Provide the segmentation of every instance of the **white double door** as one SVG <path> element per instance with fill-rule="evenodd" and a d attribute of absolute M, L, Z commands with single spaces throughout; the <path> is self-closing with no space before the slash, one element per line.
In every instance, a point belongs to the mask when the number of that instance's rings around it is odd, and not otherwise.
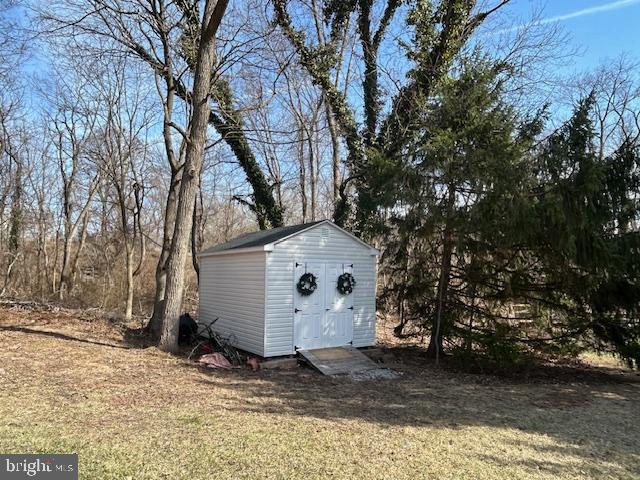
<path fill-rule="evenodd" d="M 352 273 L 353 268 L 351 263 L 297 262 L 294 271 L 294 345 L 296 349 L 311 349 L 343 346 L 353 342 L 353 293 L 346 295 L 340 294 L 337 289 L 337 279 L 343 273 Z M 298 291 L 296 286 L 301 276 L 306 272 L 313 273 L 317 280 L 317 289 L 310 295 L 301 295 Z"/>

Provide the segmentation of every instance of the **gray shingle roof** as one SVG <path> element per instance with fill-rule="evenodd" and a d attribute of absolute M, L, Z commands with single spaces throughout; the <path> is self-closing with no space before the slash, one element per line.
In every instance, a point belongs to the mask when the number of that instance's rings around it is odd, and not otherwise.
<path fill-rule="evenodd" d="M 255 247 L 266 245 L 277 241 L 322 222 L 323 221 L 316 221 L 297 225 L 285 226 L 267 230 L 263 230 L 244 234 L 237 237 L 227 242 L 213 246 L 203 251 L 202 254 L 206 254 L 235 249 Z"/>

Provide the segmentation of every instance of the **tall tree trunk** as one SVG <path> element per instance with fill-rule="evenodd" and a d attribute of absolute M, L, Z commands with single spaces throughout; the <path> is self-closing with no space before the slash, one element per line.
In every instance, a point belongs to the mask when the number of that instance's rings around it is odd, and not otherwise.
<path fill-rule="evenodd" d="M 10 265 L 7 271 L 5 283 L 2 294 L 4 295 L 4 291 L 13 280 L 14 267 L 20 253 L 20 247 L 22 234 L 23 220 L 23 197 L 22 166 L 22 161 L 18 159 L 16 155 L 10 152 L 10 156 L 15 163 L 16 167 L 13 182 L 12 205 L 10 213 L 10 223 L 8 252 L 10 257 Z"/>
<path fill-rule="evenodd" d="M 15 173 L 13 180 L 13 185 L 12 206 L 10 214 L 9 250 L 9 251 L 13 258 L 18 252 L 22 230 L 23 218 L 23 211 L 22 207 L 23 195 L 22 172 L 22 161 L 12 155 L 14 161 L 16 166 Z"/>
<path fill-rule="evenodd" d="M 359 8 L 358 25 L 365 66 L 363 80 L 364 107 L 365 117 L 365 125 L 364 140 L 367 147 L 371 146 L 375 137 L 376 130 L 378 123 L 378 115 L 380 103 L 379 97 L 378 86 L 377 55 L 378 45 L 372 40 L 371 23 L 371 11 L 373 4 L 372 0 L 359 0 Z"/>
<path fill-rule="evenodd" d="M 89 187 L 89 191 L 83 207 L 79 213 L 75 222 L 71 221 L 72 203 L 68 183 L 64 190 L 63 199 L 64 232 L 63 239 L 63 254 L 58 287 L 58 297 L 60 301 L 64 300 L 65 291 L 70 291 L 72 286 L 72 280 L 70 272 L 71 254 L 71 250 L 73 239 L 77 233 L 80 223 L 88 213 L 89 208 L 94 194 L 99 182 L 97 175 Z"/>
<path fill-rule="evenodd" d="M 58 287 L 58 300 L 63 301 L 65 296 L 65 293 L 69 285 L 68 270 L 69 261 L 71 256 L 71 235 L 67 233 L 67 229 L 65 226 L 65 234 L 63 240 L 62 259 L 62 263 L 60 269 L 60 275 Z"/>
<path fill-rule="evenodd" d="M 173 234 L 171 254 L 168 262 L 166 291 L 163 312 L 163 326 L 159 347 L 163 350 L 172 352 L 177 350 L 179 320 L 182 304 L 184 285 L 184 271 L 189 248 L 189 243 L 193 212 L 203 159 L 210 111 L 209 100 L 211 89 L 211 75 L 215 62 L 215 35 L 229 0 L 207 0 L 204 11 L 194 79 L 193 98 L 193 110 L 191 118 L 189 140 L 187 146 L 185 163 L 179 193 L 175 226 Z"/>
<path fill-rule="evenodd" d="M 177 171 L 172 169 L 172 176 L 166 201 L 163 231 L 163 239 L 160 253 L 155 273 L 155 283 L 156 283 L 153 313 L 147 327 L 147 331 L 153 336 L 159 338 L 162 328 L 162 316 L 166 291 L 167 275 L 167 264 L 170 253 L 174 227 L 176 219 L 177 203 L 177 197 L 180 181 Z"/>
<path fill-rule="evenodd" d="M 302 130 L 302 126 L 301 124 L 300 132 L 300 136 L 298 144 L 299 175 L 299 186 L 301 198 L 302 220 L 304 224 L 307 220 L 307 206 L 306 181 L 306 168 L 304 154 L 304 140 Z"/>
<path fill-rule="evenodd" d="M 88 214 L 85 214 L 81 225 L 80 237 L 78 247 L 75 254 L 69 272 L 70 284 L 71 288 L 74 284 L 75 285 L 79 262 L 80 257 L 85 245 L 86 241 L 89 217 Z"/>
<path fill-rule="evenodd" d="M 36 277 L 37 285 L 35 289 L 32 289 L 32 294 L 33 296 L 37 295 L 41 302 L 44 298 L 44 287 L 43 283 L 46 273 L 43 269 L 43 256 L 45 237 L 42 219 L 42 204 L 38 195 L 38 202 L 39 210 L 37 226 L 38 226 L 37 241 L 36 264 Z"/>
<path fill-rule="evenodd" d="M 165 73 L 164 78 L 166 86 L 166 96 L 163 106 L 163 136 L 167 158 L 171 173 L 169 188 L 167 194 L 163 227 L 163 236 L 160 254 L 157 262 L 155 274 L 155 292 L 153 312 L 146 329 L 154 338 L 159 338 L 162 330 L 162 316 L 166 287 L 166 271 L 171 245 L 175 223 L 177 204 L 177 196 L 180 183 L 183 143 L 177 156 L 175 151 L 172 136 L 173 109 L 176 86 L 173 75 L 173 63 L 169 45 L 169 38 L 163 33 L 163 48 L 165 59 Z"/>
<path fill-rule="evenodd" d="M 333 194 L 334 216 L 337 207 L 340 201 L 340 186 L 341 182 L 340 167 L 340 144 L 338 128 L 332 113 L 330 104 L 325 100 L 325 112 L 332 145 L 332 188 Z"/>
<path fill-rule="evenodd" d="M 52 293 L 55 293 L 56 291 L 57 272 L 59 255 L 60 251 L 60 232 L 59 227 L 56 231 L 53 256 L 51 276 L 50 275 L 51 285 L 50 283 Z"/>
<path fill-rule="evenodd" d="M 443 234 L 443 249 L 437 293 L 437 299 L 436 316 L 432 328 L 429 346 L 426 353 L 429 358 L 434 358 L 438 364 L 443 348 L 443 332 L 446 326 L 443 323 L 445 311 L 447 307 L 447 299 L 450 280 L 452 256 L 453 254 L 453 227 L 452 223 L 453 215 L 453 209 L 455 205 L 455 188 L 449 185 L 445 226 Z"/>
<path fill-rule="evenodd" d="M 192 265 L 196 274 L 196 279 L 199 287 L 200 272 L 200 268 L 197 255 L 199 250 L 200 244 L 199 233 L 202 220 L 202 196 L 201 185 L 199 185 L 198 190 L 199 195 L 196 196 L 196 200 L 194 203 L 194 209 L 192 222 L 191 239 L 191 249 Z"/>
<path fill-rule="evenodd" d="M 307 138 L 309 153 L 309 169 L 310 191 L 310 197 L 311 201 L 310 206 L 310 217 L 311 221 L 315 221 L 317 208 L 316 201 L 317 179 L 315 153 L 314 149 L 312 131 L 307 129 Z"/>
<path fill-rule="evenodd" d="M 132 314 L 134 291 L 133 272 L 134 274 L 133 263 L 133 259 L 134 247 L 130 241 L 125 237 L 126 253 L 125 251 L 126 259 L 126 282 L 127 292 L 125 314 L 124 318 L 128 321 L 132 319 Z"/>

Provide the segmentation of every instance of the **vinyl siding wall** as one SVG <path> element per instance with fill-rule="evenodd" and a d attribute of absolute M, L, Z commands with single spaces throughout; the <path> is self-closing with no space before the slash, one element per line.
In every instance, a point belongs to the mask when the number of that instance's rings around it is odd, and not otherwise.
<path fill-rule="evenodd" d="M 265 252 L 249 252 L 200 257 L 199 323 L 208 323 L 219 317 L 213 328 L 224 336 L 232 336 L 235 346 L 264 357 L 265 308 Z"/>
<path fill-rule="evenodd" d="M 294 267 L 295 262 L 313 261 L 326 262 L 346 262 L 354 264 L 353 274 L 357 281 L 354 291 L 354 332 L 353 345 L 359 347 L 375 345 L 375 328 L 376 312 L 375 299 L 376 277 L 376 257 L 371 254 L 371 250 L 329 224 L 320 224 L 276 245 L 273 251 L 267 253 L 267 292 L 265 338 L 265 356 L 289 355 L 294 353 L 293 337 Z"/>

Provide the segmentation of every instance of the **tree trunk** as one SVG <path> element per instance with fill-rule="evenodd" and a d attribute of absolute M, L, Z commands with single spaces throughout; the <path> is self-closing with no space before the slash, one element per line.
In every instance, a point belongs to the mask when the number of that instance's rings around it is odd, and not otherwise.
<path fill-rule="evenodd" d="M 72 287 L 75 285 L 79 262 L 80 257 L 83 250 L 86 242 L 88 223 L 89 218 L 88 214 L 85 214 L 81 226 L 80 237 L 78 247 L 74 256 L 70 269 L 68 276 L 70 279 L 70 286 Z"/>
<path fill-rule="evenodd" d="M 89 191 L 84 205 L 74 223 L 71 219 L 72 203 L 70 193 L 69 183 L 66 184 L 63 195 L 63 212 L 64 220 L 63 255 L 58 288 L 58 297 L 60 301 L 64 300 L 65 291 L 71 291 L 72 281 L 69 269 L 71 260 L 71 250 L 73 239 L 76 234 L 81 222 L 88 213 L 89 208 L 98 183 L 98 176 L 93 179 L 93 184 L 89 187 Z"/>
<path fill-rule="evenodd" d="M 172 242 L 171 254 L 168 262 L 166 291 L 163 312 L 163 328 L 159 346 L 163 351 L 174 352 L 178 348 L 178 332 L 184 286 L 184 271 L 189 248 L 193 212 L 203 159 L 210 108 L 209 99 L 211 88 L 211 75 L 215 62 L 215 35 L 229 0 L 207 0 L 204 11 L 194 79 L 193 98 L 193 110 L 191 118 L 189 140 L 187 146 L 185 163 L 179 192 L 176 219 Z"/>
<path fill-rule="evenodd" d="M 57 271 L 59 255 L 60 247 L 60 233 L 59 229 L 56 229 L 53 257 L 52 265 L 52 269 L 50 278 L 51 282 L 51 292 L 55 294 L 56 288 Z"/>
<path fill-rule="evenodd" d="M 125 238 L 126 250 L 126 282 L 127 292 L 125 314 L 124 318 L 128 321 L 132 319 L 132 312 L 134 292 L 133 271 L 133 255 L 134 249 L 129 240 Z"/>
<path fill-rule="evenodd" d="M 71 237 L 69 233 L 65 233 L 63 241 L 63 245 L 62 262 L 60 270 L 60 277 L 58 287 L 58 298 L 60 301 L 64 301 L 65 291 L 67 290 L 69 282 L 68 273 L 68 266 L 71 254 Z M 65 232 L 67 229 L 65 227 Z"/>
<path fill-rule="evenodd" d="M 163 47 L 165 58 L 166 73 L 164 77 L 167 91 L 163 107 L 164 112 L 163 133 L 166 154 L 170 169 L 171 175 L 166 201 L 163 228 L 163 239 L 155 273 L 155 294 L 153 312 L 145 330 L 154 337 L 159 339 L 162 328 L 162 314 L 166 289 L 166 271 L 171 245 L 175 223 L 177 204 L 177 195 L 180 183 L 182 154 L 185 143 L 183 143 L 177 156 L 174 149 L 172 135 L 172 119 L 176 86 L 173 75 L 173 62 L 170 54 L 169 39 L 163 35 Z"/>
<path fill-rule="evenodd" d="M 192 265 L 196 274 L 197 283 L 199 287 L 200 271 L 199 262 L 197 256 L 199 249 L 199 234 L 200 224 L 202 220 L 202 214 L 200 213 L 202 206 L 201 197 L 200 200 L 200 210 L 198 203 L 198 195 L 196 195 L 196 200 L 194 203 L 194 208 L 192 221 L 191 240 L 191 251 Z M 198 189 L 201 195 L 201 185 L 199 185 Z"/>
<path fill-rule="evenodd" d="M 162 245 L 155 273 L 155 283 L 156 283 L 153 313 L 147 327 L 147 331 L 153 336 L 159 338 L 162 328 L 162 315 L 166 290 L 167 264 L 170 253 L 176 217 L 177 203 L 177 196 L 180 183 L 179 174 L 175 169 L 172 169 L 172 176 L 166 201 Z"/>
<path fill-rule="evenodd" d="M 443 251 L 437 293 L 437 300 L 436 317 L 432 329 L 429 346 L 426 353 L 429 358 L 434 358 L 438 364 L 443 348 L 443 318 L 447 304 L 448 287 L 449 287 L 453 249 L 452 220 L 455 201 L 455 187 L 449 186 L 445 227 L 443 235 Z"/>
<path fill-rule="evenodd" d="M 329 103 L 325 100 L 325 107 L 328 129 L 330 134 L 332 147 L 332 183 L 334 212 L 340 201 L 340 185 L 341 181 L 340 168 L 340 142 L 338 129 Z"/>
<path fill-rule="evenodd" d="M 44 296 L 44 287 L 43 283 L 46 273 L 43 268 L 43 257 L 45 237 L 44 231 L 42 210 L 43 212 L 43 202 L 42 204 L 39 194 L 38 197 L 38 220 L 37 225 L 38 229 L 37 236 L 36 270 L 37 288 L 32 290 L 32 295 L 37 295 L 41 302 L 43 302 Z"/>
<path fill-rule="evenodd" d="M 379 46 L 373 42 L 371 28 L 371 16 L 372 0 L 359 1 L 359 9 L 358 26 L 365 66 L 363 78 L 363 87 L 365 122 L 364 140 L 367 147 L 371 146 L 374 140 L 378 121 L 378 114 L 380 106 L 378 87 L 377 52 Z"/>
<path fill-rule="evenodd" d="M 301 198 L 302 219 L 302 223 L 305 223 L 307 220 L 307 205 L 306 182 L 306 169 L 304 155 L 304 140 L 302 132 L 302 126 L 301 124 L 300 133 L 301 131 L 298 146 L 299 174 L 299 186 Z"/>
<path fill-rule="evenodd" d="M 13 154 L 12 156 L 16 166 L 15 174 L 13 180 L 13 184 L 12 205 L 10 214 L 9 253 L 13 256 L 17 255 L 20 244 L 21 234 L 22 236 L 23 212 L 22 207 L 23 195 L 22 172 L 22 161 L 17 159 Z"/>
<path fill-rule="evenodd" d="M 316 211 L 317 207 L 316 203 L 317 178 L 316 171 L 316 164 L 314 148 L 313 141 L 312 131 L 308 131 L 307 138 L 309 153 L 309 169 L 310 191 L 310 197 L 311 201 L 310 206 L 310 217 L 311 221 L 315 221 L 316 217 Z"/>
<path fill-rule="evenodd" d="M 346 182 L 342 180 L 338 187 L 338 193 L 334 207 L 333 222 L 337 225 L 341 227 L 345 226 L 347 222 L 351 208 L 348 197 L 348 186 Z"/>

